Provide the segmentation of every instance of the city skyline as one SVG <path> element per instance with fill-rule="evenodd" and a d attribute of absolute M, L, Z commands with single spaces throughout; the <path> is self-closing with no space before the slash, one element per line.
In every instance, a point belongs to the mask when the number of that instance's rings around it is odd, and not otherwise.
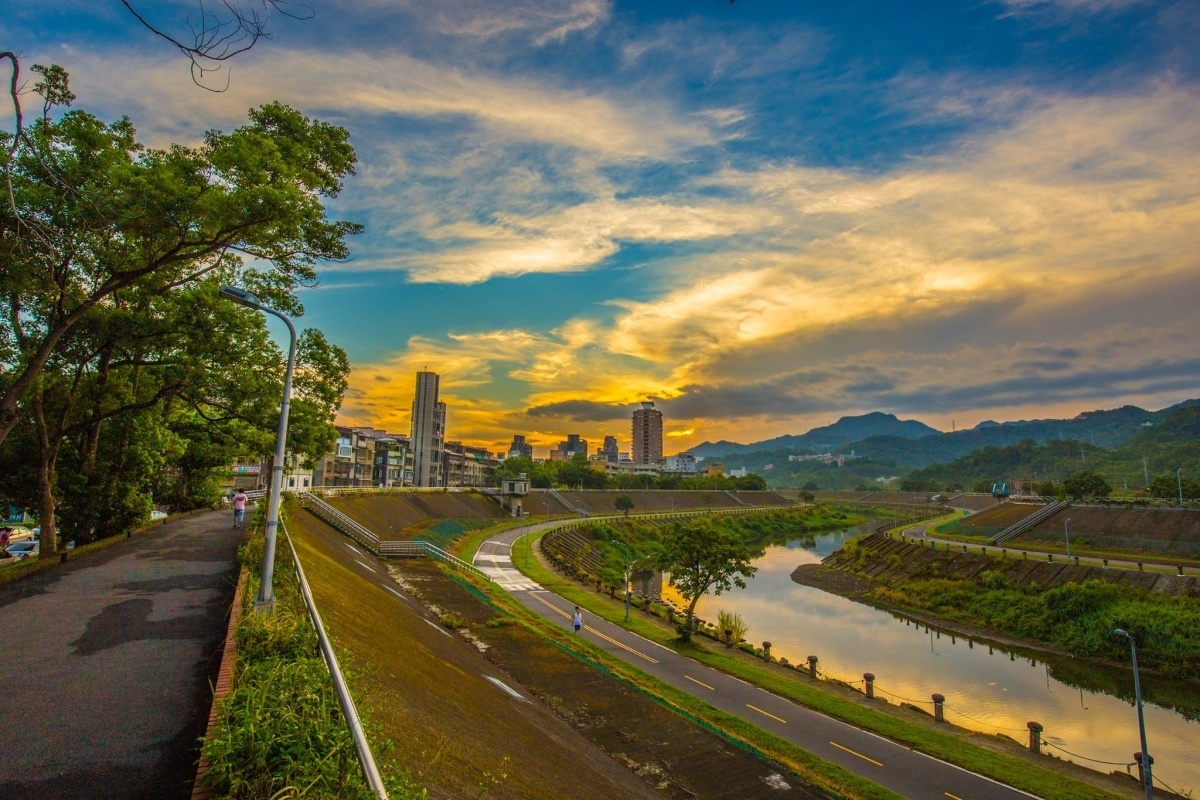
<path fill-rule="evenodd" d="M 664 450 L 674 453 L 705 440 L 757 441 L 877 409 L 947 430 L 991 419 L 1062 417 L 1128 403 L 1156 409 L 1200 394 L 1200 357 L 1191 298 L 1200 295 L 1200 259 L 1193 242 L 1200 216 L 1200 56 L 1195 49 L 1200 13 L 1195 3 L 1063 0 L 793 8 L 755 4 L 521 0 L 504 6 L 475 2 L 315 5 L 315 20 L 272 19 L 272 36 L 214 76 L 224 93 L 194 87 L 184 64 L 116 5 L 15 0 L 0 33 L 27 65 L 58 63 L 71 72 L 77 106 L 110 120 L 128 114 L 144 140 L 196 144 L 208 129 L 232 130 L 251 107 L 277 99 L 349 130 L 361 164 L 330 213 L 366 225 L 347 263 L 323 266 L 321 283 L 300 293 L 307 311 L 298 324 L 320 328 L 347 350 L 354 368 L 340 422 L 405 430 L 413 374 L 427 365 L 441 373 L 455 438 L 501 450 L 513 431 L 524 431 L 541 450 L 569 430 L 591 440 L 627 430 L 627 408 L 651 398 L 665 414 Z M 175 25 L 178 6 L 151 10 Z"/>

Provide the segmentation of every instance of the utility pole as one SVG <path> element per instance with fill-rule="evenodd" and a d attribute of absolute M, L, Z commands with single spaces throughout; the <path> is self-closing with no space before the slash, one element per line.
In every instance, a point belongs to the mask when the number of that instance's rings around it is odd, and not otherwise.
<path fill-rule="evenodd" d="M 1183 499 L 1181 479 L 1181 468 L 1177 470 L 1177 482 L 1178 490 L 1179 504 L 1182 509 L 1183 505 Z"/>
<path fill-rule="evenodd" d="M 1146 456 L 1143 454 L 1143 463 L 1144 479 L 1145 485 L 1148 489 L 1149 484 L 1148 471 Z"/>
<path fill-rule="evenodd" d="M 1064 521 L 1064 532 L 1066 543 L 1066 554 L 1068 559 L 1070 558 L 1069 539 L 1069 526 L 1070 518 L 1066 518 Z"/>

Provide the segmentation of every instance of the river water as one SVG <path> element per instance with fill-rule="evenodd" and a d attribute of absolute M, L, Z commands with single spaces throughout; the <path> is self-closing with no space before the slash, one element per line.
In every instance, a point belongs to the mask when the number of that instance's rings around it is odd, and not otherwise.
<path fill-rule="evenodd" d="M 809 655 L 816 655 L 821 673 L 862 687 L 862 673 L 874 673 L 877 694 L 897 703 L 904 699 L 932 712 L 931 693 L 944 694 L 946 719 L 963 727 L 989 733 L 1002 733 L 1024 744 L 1028 741 L 1027 720 L 1042 723 L 1048 753 L 1103 771 L 1123 770 L 1140 748 L 1131 672 L 1023 650 L 1004 649 L 930 629 L 899 616 L 791 581 L 790 573 L 799 565 L 818 562 L 862 531 L 853 529 L 771 547 L 754 563 L 759 569 L 745 589 L 699 600 L 697 616 L 715 622 L 719 609 L 738 613 L 748 625 L 747 639 L 757 645 L 770 640 L 773 655 L 804 665 Z M 1147 736 L 1154 777 L 1180 793 L 1200 787 L 1200 684 L 1143 677 Z"/>

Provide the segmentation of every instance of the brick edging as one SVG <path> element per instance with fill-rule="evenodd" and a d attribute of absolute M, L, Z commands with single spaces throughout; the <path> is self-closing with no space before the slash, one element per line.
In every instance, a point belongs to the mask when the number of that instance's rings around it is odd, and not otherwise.
<path fill-rule="evenodd" d="M 210 711 L 205 733 L 205 741 L 210 740 L 217 722 L 220 702 L 229 694 L 232 688 L 233 674 L 237 656 L 237 647 L 234 633 L 240 619 L 242 610 L 242 598 L 248 570 L 242 566 L 231 609 L 221 662 L 215 687 L 212 707 Z M 199 760 L 191 796 L 191 800 L 209 800 L 217 794 L 211 787 L 201 785 L 201 779 L 211 767 L 202 753 Z"/>

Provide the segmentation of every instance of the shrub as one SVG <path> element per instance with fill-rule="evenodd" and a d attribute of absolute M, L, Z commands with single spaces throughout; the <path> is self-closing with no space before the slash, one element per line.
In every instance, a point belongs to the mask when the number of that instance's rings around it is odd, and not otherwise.
<path fill-rule="evenodd" d="M 732 639 L 735 643 L 744 639 L 748 630 L 748 626 L 741 616 L 736 613 L 720 610 L 718 613 L 718 627 L 720 635 L 723 638 L 725 630 L 731 631 Z"/>

